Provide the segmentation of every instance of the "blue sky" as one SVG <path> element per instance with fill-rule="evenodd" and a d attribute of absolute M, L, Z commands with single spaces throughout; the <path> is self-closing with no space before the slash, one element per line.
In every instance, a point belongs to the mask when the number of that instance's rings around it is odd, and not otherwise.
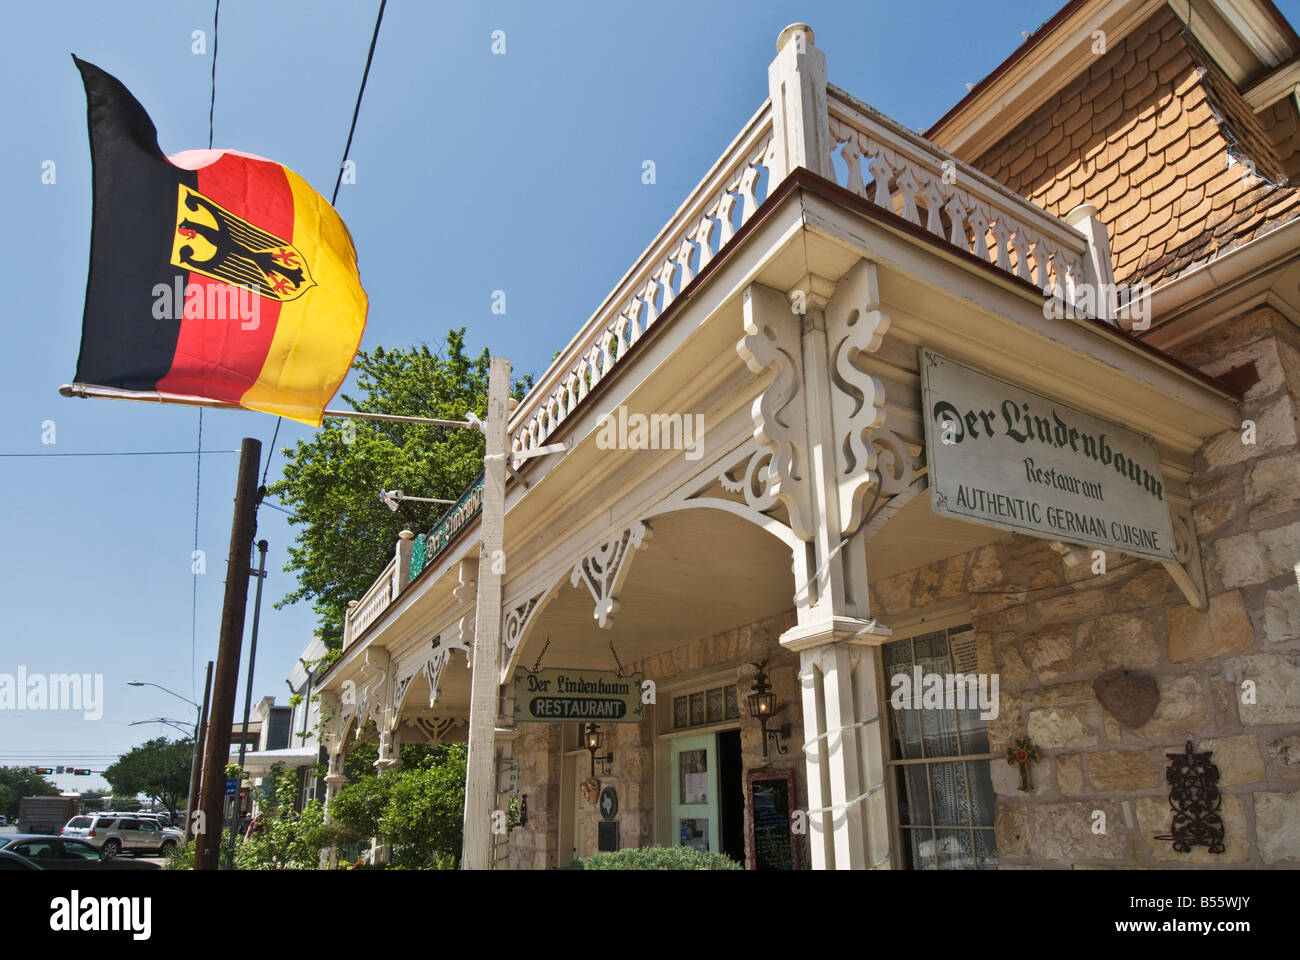
<path fill-rule="evenodd" d="M 777 2 L 663 2 L 652 4 L 508 3 L 452 4 L 394 0 L 388 6 L 352 151 L 357 183 L 343 186 L 337 206 L 354 236 L 371 307 L 363 347 L 438 344 L 448 327 L 467 326 L 470 348 L 510 356 L 517 372 L 540 372 L 608 292 L 766 96 L 766 72 L 780 28 L 800 19 L 813 25 L 832 81 L 914 129 L 930 125 L 1060 7 L 1060 0 L 985 3 Z M 156 689 L 127 687 L 128 679 L 151 681 L 198 700 L 204 663 L 215 656 L 237 455 L 204 455 L 198 537 L 209 571 L 198 578 L 197 647 L 191 645 L 191 556 L 195 518 L 195 457 L 0 457 L 3 530 L 0 671 L 103 673 L 106 704 L 98 721 L 73 713 L 0 711 L 0 763 L 91 765 L 171 728 L 127 724 L 160 716 L 192 720 L 192 708 Z M 72 379 L 79 343 L 92 206 L 84 95 L 70 52 L 122 79 L 151 114 L 165 153 L 207 146 L 213 2 L 73 2 L 50 0 L 7 9 L 5 56 L 0 59 L 6 144 L 0 156 L 0 250 L 9 297 L 6 320 L 0 453 L 195 450 L 197 415 L 193 409 L 60 398 L 56 387 Z M 218 39 L 214 144 L 268 157 L 293 168 L 328 197 L 338 169 L 378 2 L 225 0 Z M 313 632 L 309 605 L 275 611 L 269 605 L 294 587 L 282 569 L 293 534 L 285 515 L 263 508 L 258 533 L 271 542 L 254 696 L 286 697 L 283 678 Z M 204 449 L 233 451 L 245 435 L 269 442 L 276 418 L 256 413 L 209 411 L 204 416 Z M 100 778 L 58 778 L 65 789 L 103 786 Z M 492 290 L 507 291 L 507 315 L 491 313 Z M 279 446 L 311 432 L 285 421 Z M 493 30 L 506 31 L 506 55 L 490 53 Z M 642 184 L 642 162 L 655 160 L 657 183 Z M 206 30 L 207 53 L 192 53 L 194 30 Z M 54 420 L 56 444 L 42 445 L 43 422 Z M 55 184 L 42 184 L 43 163 L 55 162 Z M 1294 24 L 1300 0 L 1279 4 Z"/>

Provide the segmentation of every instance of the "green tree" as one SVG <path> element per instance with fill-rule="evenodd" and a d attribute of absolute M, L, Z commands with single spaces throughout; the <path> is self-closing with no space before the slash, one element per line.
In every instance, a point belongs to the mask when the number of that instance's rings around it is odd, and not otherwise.
<path fill-rule="evenodd" d="M 269 787 L 264 794 L 256 827 L 247 839 L 237 842 L 235 864 L 238 869 L 313 869 L 318 866 L 320 851 L 332 833 L 324 826 L 323 807 L 317 800 L 309 801 L 299 813 L 294 806 L 298 785 L 297 773 L 278 764 L 273 768 Z"/>
<path fill-rule="evenodd" d="M 393 513 L 378 499 L 381 490 L 397 488 L 411 495 L 456 500 L 470 484 L 482 467 L 483 437 L 475 430 L 328 418 L 312 438 L 285 450 L 283 476 L 267 492 L 293 510 L 290 523 L 300 527 L 284 570 L 298 574 L 298 587 L 275 606 L 310 600 L 319 619 L 321 640 L 333 648 L 341 643 L 347 603 L 362 596 L 392 556 L 398 533 L 405 528 L 423 532 L 445 508 L 440 505 L 404 501 Z M 361 351 L 354 360 L 359 396 L 342 395 L 356 411 L 459 420 L 471 411 L 481 418 L 485 414 L 489 361 L 487 350 L 474 359 L 464 353 L 464 328 L 448 331 L 442 350 L 435 353 L 426 346 L 410 349 Z M 527 374 L 514 384 L 514 396 L 521 397 L 532 384 Z"/>
<path fill-rule="evenodd" d="M 123 755 L 105 770 L 103 776 L 112 786 L 114 795 L 125 800 L 142 793 L 167 807 L 173 819 L 189 788 L 193 741 L 189 739 L 170 741 L 162 736 L 134 748 Z"/>
<path fill-rule="evenodd" d="M 465 743 L 443 745 L 422 767 L 408 771 L 400 771 L 389 801 L 379 819 L 379 835 L 393 847 L 393 863 L 410 868 L 434 868 L 448 858 L 458 864 L 462 845 L 467 751 Z"/>
<path fill-rule="evenodd" d="M 0 811 L 7 817 L 12 819 L 18 815 L 22 797 L 56 796 L 60 793 L 59 789 L 37 772 L 35 767 L 0 767 Z"/>
<path fill-rule="evenodd" d="M 403 768 L 380 775 L 362 774 L 342 788 L 331 802 L 331 817 L 343 833 L 343 842 L 362 841 L 374 836 L 393 847 L 392 863 L 408 868 L 428 869 L 455 864 L 459 859 L 463 835 L 463 816 L 467 750 L 462 742 L 423 748 L 424 754 L 402 752 Z"/>

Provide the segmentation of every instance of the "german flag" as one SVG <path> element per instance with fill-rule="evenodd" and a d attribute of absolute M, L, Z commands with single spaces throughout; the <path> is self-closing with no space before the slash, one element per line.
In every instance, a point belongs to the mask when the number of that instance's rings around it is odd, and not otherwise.
<path fill-rule="evenodd" d="M 74 55 L 87 95 L 94 193 L 91 251 L 76 387 L 101 386 L 122 397 L 249 408 L 319 426 L 325 408 L 345 378 L 361 340 L 368 308 L 349 232 L 330 204 L 294 172 L 274 162 L 233 151 L 189 151 L 167 159 L 158 146 L 156 129 L 143 107 L 117 79 Z"/>

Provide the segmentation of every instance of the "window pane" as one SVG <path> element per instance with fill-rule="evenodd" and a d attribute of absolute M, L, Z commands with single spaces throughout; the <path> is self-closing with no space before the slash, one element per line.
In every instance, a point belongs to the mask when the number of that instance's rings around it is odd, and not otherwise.
<path fill-rule="evenodd" d="M 931 824 L 930 799 L 925 764 L 913 764 L 897 768 L 902 771 L 903 791 L 899 799 L 901 824 Z"/>
<path fill-rule="evenodd" d="M 992 785 L 989 761 L 975 761 L 966 763 L 969 777 L 969 784 L 972 797 L 972 825 L 990 827 L 994 826 L 996 797 Z"/>
<path fill-rule="evenodd" d="M 907 830 L 906 834 L 910 839 L 912 847 L 913 869 L 920 870 L 937 870 L 935 855 L 935 846 L 932 833 L 928 830 Z"/>
<path fill-rule="evenodd" d="M 706 723 L 705 702 L 705 695 L 702 691 L 690 695 L 690 725 L 696 725 Z"/>
<path fill-rule="evenodd" d="M 68 859 L 100 860 L 97 850 L 88 844 L 82 844 L 69 841 L 63 841 L 64 857 Z"/>
<path fill-rule="evenodd" d="M 899 747 L 897 755 L 899 759 L 918 759 L 922 758 L 920 722 L 920 711 L 908 709 L 896 710 L 891 708 L 891 718 L 895 727 L 895 738 Z"/>
<path fill-rule="evenodd" d="M 689 721 L 687 701 L 687 697 L 683 696 L 679 696 L 674 699 L 673 714 L 674 719 L 673 722 L 674 728 L 681 728 L 689 725 Z"/>
<path fill-rule="evenodd" d="M 965 870 L 974 869 L 976 865 L 969 830 L 949 831 L 939 830 L 937 844 L 938 867 L 942 870 Z"/>
<path fill-rule="evenodd" d="M 715 688 L 707 691 L 707 719 L 710 723 L 722 721 L 723 717 L 723 700 L 721 688 Z"/>
<path fill-rule="evenodd" d="M 739 718 L 740 714 L 738 705 L 737 688 L 735 684 L 724 687 L 725 709 L 725 718 L 730 719 Z"/>
<path fill-rule="evenodd" d="M 937 823 L 941 825 L 968 826 L 970 822 L 970 802 L 965 781 L 966 772 L 962 763 L 937 763 L 930 766 L 930 782 L 933 793 L 933 805 Z"/>
<path fill-rule="evenodd" d="M 927 757 L 945 757 L 958 755 L 957 733 L 954 712 L 946 709 L 928 709 L 922 708 L 919 712 L 922 732 Z"/>

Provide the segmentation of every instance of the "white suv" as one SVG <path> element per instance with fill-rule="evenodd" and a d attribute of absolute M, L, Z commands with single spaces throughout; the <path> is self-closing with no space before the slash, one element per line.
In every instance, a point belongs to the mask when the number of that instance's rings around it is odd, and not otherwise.
<path fill-rule="evenodd" d="M 183 841 L 183 835 L 177 830 L 161 827 L 155 819 L 131 814 L 97 814 L 74 817 L 62 828 L 61 835 L 80 838 L 98 848 L 105 859 L 112 859 L 122 854 L 165 856 Z"/>

